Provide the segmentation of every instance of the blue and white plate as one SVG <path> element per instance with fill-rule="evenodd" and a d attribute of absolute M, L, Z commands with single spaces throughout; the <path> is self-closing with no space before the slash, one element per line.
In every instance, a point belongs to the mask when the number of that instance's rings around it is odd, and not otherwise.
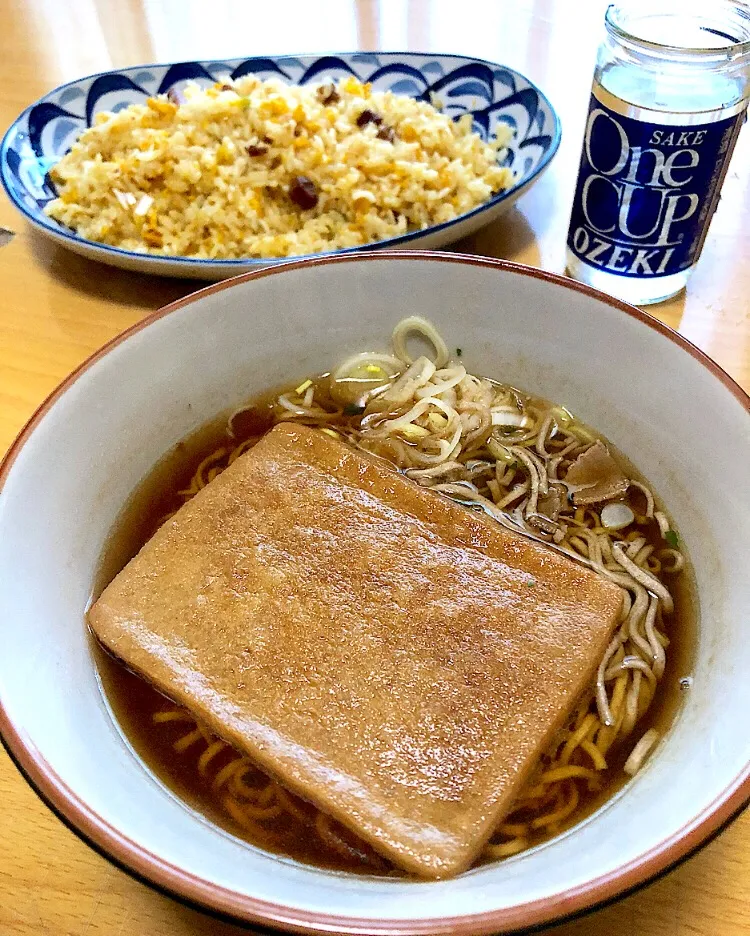
<path fill-rule="evenodd" d="M 502 121 L 515 131 L 505 161 L 518 176 L 514 186 L 452 221 L 367 245 L 332 252 L 349 253 L 379 247 L 439 248 L 470 234 L 500 215 L 541 176 L 556 152 L 560 139 L 560 121 L 546 97 L 523 75 L 507 67 L 476 59 L 458 56 L 409 53 L 343 53 L 332 55 L 287 56 L 140 66 L 98 74 L 59 87 L 25 110 L 7 131 L 0 148 L 0 177 L 12 202 L 38 230 L 77 253 L 119 267 L 147 273 L 216 280 L 285 261 L 257 259 L 216 260 L 158 256 L 124 250 L 88 240 L 43 214 L 43 207 L 57 195 L 48 173 L 101 111 L 115 111 L 191 80 L 203 85 L 252 73 L 301 85 L 352 75 L 373 87 L 428 100 L 433 91 L 443 103 L 445 112 L 456 118 L 470 112 L 476 130 L 485 140 Z"/>

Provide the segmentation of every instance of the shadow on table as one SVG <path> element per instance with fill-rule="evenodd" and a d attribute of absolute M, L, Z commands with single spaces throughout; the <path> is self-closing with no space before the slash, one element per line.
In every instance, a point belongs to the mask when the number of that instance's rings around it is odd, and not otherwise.
<path fill-rule="evenodd" d="M 208 285 L 205 281 L 156 276 L 123 270 L 81 256 L 59 245 L 32 229 L 29 233 L 34 260 L 51 276 L 71 289 L 96 300 L 109 301 L 120 305 L 156 309 Z M 526 217 L 514 206 L 505 214 L 481 230 L 451 246 L 449 250 L 519 261 L 535 266 L 540 266 L 540 256 L 534 232 Z"/>
<path fill-rule="evenodd" d="M 515 206 L 494 221 L 474 234 L 457 242 L 450 249 L 454 251 L 478 254 L 484 256 L 521 262 L 534 266 L 540 266 L 541 260 L 535 233 L 523 213 Z"/>
<path fill-rule="evenodd" d="M 252 934 L 270 934 L 272 930 L 250 925 L 235 924 L 202 912 L 178 901 L 170 900 L 172 906 L 169 914 L 165 913 L 165 917 L 169 920 L 169 926 L 166 932 L 171 936 L 202 936 L 209 933 L 213 936 L 252 936 Z"/>
<path fill-rule="evenodd" d="M 37 232 L 30 231 L 32 253 L 35 260 L 51 276 L 72 289 L 89 297 L 137 307 L 149 306 L 155 309 L 208 285 L 205 281 L 156 276 L 119 269 L 81 256 L 60 246 Z"/>

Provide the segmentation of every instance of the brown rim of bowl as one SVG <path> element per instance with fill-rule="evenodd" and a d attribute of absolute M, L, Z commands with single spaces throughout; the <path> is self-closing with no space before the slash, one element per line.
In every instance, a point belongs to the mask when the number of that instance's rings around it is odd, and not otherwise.
<path fill-rule="evenodd" d="M 653 880 L 705 844 L 750 802 L 750 762 L 716 799 L 683 828 L 628 865 L 560 894 L 502 910 L 444 918 L 381 921 L 297 910 L 249 897 L 209 883 L 159 858 L 126 837 L 92 810 L 60 779 L 32 745 L 17 731 L 0 703 L 0 736 L 12 760 L 38 795 L 71 829 L 116 865 L 166 893 L 216 914 L 238 921 L 308 933 L 336 933 L 363 936 L 410 936 L 414 934 L 472 936 L 540 927 L 603 905 Z M 750 414 L 750 397 L 723 369 L 692 343 L 650 314 L 566 277 L 508 261 L 435 251 L 373 251 L 356 255 L 292 261 L 207 286 L 152 313 L 117 336 L 79 365 L 46 399 L 27 422 L 0 464 L 0 492 L 16 457 L 39 422 L 62 395 L 98 360 L 131 336 L 157 320 L 202 297 L 227 289 L 238 283 L 301 268 L 328 264 L 370 261 L 428 261 L 483 266 L 543 280 L 605 302 L 668 338 L 709 370 Z"/>

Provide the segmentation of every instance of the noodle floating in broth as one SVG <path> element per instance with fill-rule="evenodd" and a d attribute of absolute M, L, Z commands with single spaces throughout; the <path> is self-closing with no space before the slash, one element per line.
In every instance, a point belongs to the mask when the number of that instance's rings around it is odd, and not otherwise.
<path fill-rule="evenodd" d="M 623 599 L 617 630 L 598 667 L 595 682 L 484 849 L 484 860 L 513 855 L 571 823 L 613 772 L 611 753 L 629 776 L 635 774 L 658 741 L 657 729 L 638 730 L 656 697 L 665 669 L 668 644 L 663 625 L 675 606 L 668 582 L 685 567 L 677 535 L 646 485 L 629 476 L 603 442 L 565 410 L 494 381 L 469 374 L 459 360 L 451 363 L 445 342 L 428 322 L 410 317 L 395 327 L 392 354 L 360 353 L 348 359 L 329 375 L 309 379 L 276 397 L 270 405 L 239 409 L 229 419 L 229 436 L 243 441 L 217 448 L 198 465 L 188 487 L 178 493 L 182 504 L 189 500 L 248 449 L 276 422 L 295 421 L 310 425 L 384 459 L 417 483 L 483 512 L 505 527 L 547 544 L 621 587 Z M 184 725 L 186 730 L 172 745 L 178 754 L 195 757 L 196 769 L 235 823 L 248 831 L 253 840 L 274 847 L 273 827 L 281 821 L 315 831 L 325 849 L 364 869 L 388 873 L 391 865 L 340 825 L 269 778 L 181 708 L 172 707 L 153 712 L 155 730 Z M 416 335 L 433 345 L 432 356 L 410 357 L 406 340 Z"/>

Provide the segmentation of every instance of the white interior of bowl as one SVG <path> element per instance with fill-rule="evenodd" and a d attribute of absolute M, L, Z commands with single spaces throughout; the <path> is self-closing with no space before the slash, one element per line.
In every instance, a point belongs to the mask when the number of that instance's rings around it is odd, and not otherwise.
<path fill-rule="evenodd" d="M 445 260 L 385 257 L 286 269 L 201 297 L 132 335 L 94 364 L 57 400 L 20 451 L 0 496 L 0 700 L 16 729 L 82 802 L 137 845 L 206 882 L 290 908 L 378 920 L 427 919 L 487 912 L 560 895 L 636 860 L 693 822 L 748 767 L 750 736 L 736 730 L 738 715 L 750 711 L 750 646 L 746 634 L 750 603 L 747 477 L 750 449 L 748 413 L 713 373 L 674 342 L 602 300 L 514 271 Z M 432 319 L 472 371 L 487 374 L 563 403 L 604 433 L 640 468 L 664 499 L 678 525 L 696 568 L 702 620 L 693 686 L 675 726 L 646 767 L 607 808 L 571 832 L 528 854 L 436 884 L 373 879 L 324 872 L 267 855 L 215 829 L 171 796 L 132 755 L 110 718 L 95 676 L 83 618 L 103 543 L 129 493 L 170 446 L 217 413 L 270 386 L 326 369 L 351 351 L 386 348 L 392 325 L 409 313 Z"/>

